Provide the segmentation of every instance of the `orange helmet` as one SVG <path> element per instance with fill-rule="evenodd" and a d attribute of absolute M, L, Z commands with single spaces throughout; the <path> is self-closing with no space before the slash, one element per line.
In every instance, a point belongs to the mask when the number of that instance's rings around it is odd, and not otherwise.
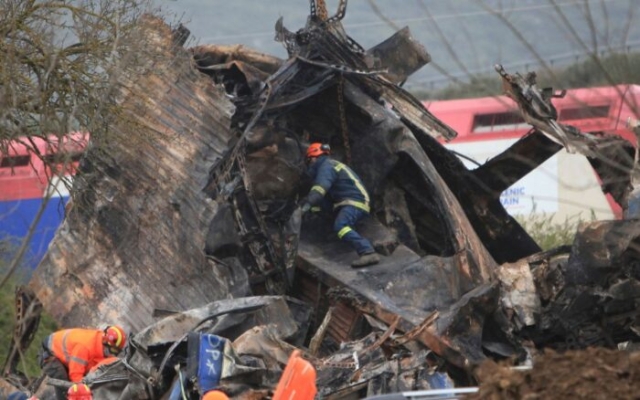
<path fill-rule="evenodd" d="M 110 352 L 117 354 L 120 351 L 125 347 L 127 338 L 125 332 L 123 328 L 119 326 L 114 325 L 106 328 L 104 332 L 103 340 L 103 344 L 109 347 Z"/>
<path fill-rule="evenodd" d="M 328 144 L 316 143 L 311 143 L 306 152 L 306 157 L 309 158 L 313 158 L 318 157 L 324 154 L 329 156 L 330 152 L 330 147 Z"/>
<path fill-rule="evenodd" d="M 229 400 L 229 398 L 224 392 L 217 390 L 213 390 L 208 392 L 202 397 L 202 400 Z"/>
<path fill-rule="evenodd" d="M 68 400 L 92 400 L 92 394 L 90 388 L 85 384 L 73 384 L 68 390 L 67 395 Z"/>

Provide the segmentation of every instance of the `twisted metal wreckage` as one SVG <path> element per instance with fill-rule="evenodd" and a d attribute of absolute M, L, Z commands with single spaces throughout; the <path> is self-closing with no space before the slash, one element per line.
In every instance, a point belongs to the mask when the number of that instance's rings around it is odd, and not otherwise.
<path fill-rule="evenodd" d="M 146 21 L 167 53 L 165 62 L 154 65 L 154 72 L 126 84 L 126 90 L 149 93 L 144 105 L 124 97 L 124 103 L 155 134 L 150 141 L 133 134 L 138 127 L 123 124 L 114 128 L 114 142 L 106 152 L 89 149 L 75 183 L 74 205 L 33 277 L 29 289 L 21 289 L 16 332 L 4 370 L 5 393 L 28 385 L 17 373 L 17 355 L 28 346 L 36 327 L 41 305 L 63 326 L 94 326 L 117 321 L 135 332 L 123 358 L 87 377 L 97 399 L 167 398 L 181 380 L 189 397 L 199 386 L 193 369 L 195 344 L 209 333 L 225 339 L 219 350 L 225 354 L 219 385 L 238 398 L 266 398 L 275 385 L 289 353 L 298 347 L 316 367 L 321 398 L 344 398 L 441 386 L 444 372 L 459 385 L 473 383 L 473 368 L 486 358 L 514 357 L 524 363 L 538 347 L 579 348 L 591 345 L 610 346 L 637 339 L 640 289 L 637 247 L 640 225 L 637 220 L 599 221 L 581 226 L 572 247 L 544 252 L 499 203 L 500 193 L 564 147 L 586 155 L 603 180 L 603 190 L 625 205 L 633 163 L 633 147 L 621 139 L 588 135 L 557 122 L 549 91 L 536 88 L 535 75 L 512 75 L 497 67 L 507 91 L 533 128 L 531 133 L 477 169 L 469 170 L 440 142 L 457 136 L 400 86 L 409 76 L 431 59 L 406 28 L 366 52 L 346 34 L 341 24 L 348 2 L 342 0 L 337 14 L 329 18 L 321 0 L 311 0 L 311 14 L 305 27 L 294 33 L 277 21 L 275 38 L 285 45 L 290 57 L 285 61 L 238 46 L 205 45 L 183 50 L 187 32 L 170 29 L 159 21 Z M 308 183 L 303 176 L 302 144 L 313 140 L 332 144 L 333 154 L 352 165 L 372 194 L 373 212 L 362 229 L 384 256 L 381 264 L 358 271 L 347 267 L 355 255 L 334 238 L 327 221 L 301 221 L 295 205 Z M 37 390 L 40 400 L 52 395 L 46 379 Z"/>

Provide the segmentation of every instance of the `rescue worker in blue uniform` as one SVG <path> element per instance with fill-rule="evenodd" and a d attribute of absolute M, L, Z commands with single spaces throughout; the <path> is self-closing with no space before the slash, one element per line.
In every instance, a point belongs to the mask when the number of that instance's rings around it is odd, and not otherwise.
<path fill-rule="evenodd" d="M 306 157 L 309 167 L 308 172 L 314 182 L 309 194 L 302 202 L 302 209 L 303 213 L 320 206 L 326 201 L 330 201 L 337 212 L 333 228 L 337 234 L 338 238 L 348 243 L 355 249 L 359 256 L 351 265 L 356 268 L 377 264 L 380 260 L 369 240 L 363 237 L 355 230 L 355 226 L 358 221 L 370 213 L 370 198 L 359 177 L 346 165 L 329 157 L 330 149 L 328 145 L 319 143 L 313 143 L 307 148 Z"/>

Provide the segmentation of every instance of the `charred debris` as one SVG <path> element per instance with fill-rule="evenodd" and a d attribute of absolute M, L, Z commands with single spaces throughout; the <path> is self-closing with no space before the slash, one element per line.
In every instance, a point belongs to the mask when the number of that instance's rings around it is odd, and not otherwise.
<path fill-rule="evenodd" d="M 88 377 L 96 399 L 164 398 L 179 377 L 187 374 L 193 334 L 214 334 L 226 339 L 221 386 L 238 398 L 269 398 L 290 352 L 297 347 L 317 367 L 319 395 L 324 398 L 357 398 L 375 394 L 476 383 L 472 368 L 488 357 L 526 363 L 539 348 L 570 349 L 598 346 L 615 347 L 637 342 L 639 331 L 640 265 L 638 261 L 639 220 L 598 221 L 580 226 L 573 246 L 544 252 L 500 204 L 500 193 L 563 148 L 586 155 L 603 180 L 603 190 L 624 207 L 630 186 L 634 148 L 622 139 L 589 135 L 557 122 L 551 91 L 537 88 L 534 74 L 510 74 L 497 65 L 507 94 L 517 103 L 533 131 L 500 155 L 471 171 L 440 143 L 457 136 L 400 86 L 408 76 L 429 62 L 430 56 L 406 28 L 367 51 L 347 35 L 341 23 L 348 2 L 342 0 L 336 16 L 327 16 L 323 1 L 312 1 L 307 25 L 294 33 L 277 21 L 276 36 L 290 54 L 286 61 L 239 46 L 202 45 L 184 50 L 185 29 L 172 31 L 160 21 L 146 21 L 168 56 L 152 73 L 125 84 L 125 92 L 142 91 L 149 95 L 144 103 L 123 100 L 152 139 L 140 139 L 132 125 L 114 126 L 114 142 L 107 151 L 88 151 L 76 181 L 72 208 L 27 288 L 19 290 L 17 326 L 4 372 L 6 388 L 25 388 L 30 383 L 18 373 L 17 357 L 28 345 L 37 325 L 37 313 L 42 306 L 63 326 L 96 326 L 118 320 L 135 334 L 122 360 Z M 298 197 L 309 188 L 304 178 L 303 148 L 310 140 L 331 143 L 333 154 L 356 170 L 371 193 L 373 210 L 362 229 L 384 256 L 381 264 L 358 271 L 348 267 L 355 255 L 332 236 L 328 220 L 302 221 L 295 211 Z M 46 398 L 51 382 L 38 390 L 41 400 Z"/>

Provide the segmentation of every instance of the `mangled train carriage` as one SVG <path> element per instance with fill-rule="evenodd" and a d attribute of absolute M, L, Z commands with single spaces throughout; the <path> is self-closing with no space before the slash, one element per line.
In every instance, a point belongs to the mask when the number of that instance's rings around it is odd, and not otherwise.
<path fill-rule="evenodd" d="M 638 229 L 635 221 L 610 222 L 583 228 L 573 248 L 541 253 L 541 249 L 499 203 L 500 193 L 565 145 L 600 163 L 602 176 L 622 177 L 606 187 L 623 204 L 633 164 L 628 143 L 587 137 L 554 121 L 551 99 L 536 87 L 535 77 L 502 74 L 507 89 L 535 129 L 504 153 L 471 172 L 439 142 L 453 138 L 456 133 L 433 116 L 400 84 L 431 59 L 406 28 L 367 51 L 348 36 L 341 24 L 348 3 L 341 1 L 337 14 L 329 18 L 323 1 L 312 1 L 307 25 L 294 33 L 285 28 L 282 18 L 276 25 L 276 39 L 284 44 L 290 56 L 285 61 L 238 46 L 203 45 L 184 50 L 184 29 L 173 30 L 156 20 L 146 21 L 167 55 L 167 62 L 156 65 L 153 72 L 125 84 L 128 92 L 146 93 L 145 99 L 123 96 L 124 106 L 134 113 L 139 124 L 114 126 L 114 140 L 106 151 L 89 150 L 76 181 L 72 208 L 29 285 L 46 310 L 63 326 L 96 325 L 117 320 L 136 333 L 126 357 L 112 369 L 93 378 L 97 398 L 160 398 L 188 368 L 189 331 L 226 337 L 229 355 L 220 385 L 235 396 L 268 396 L 291 349 L 302 348 L 318 370 L 320 395 L 335 398 L 433 387 L 435 371 L 446 371 L 458 383 L 474 383 L 471 368 L 487 357 L 527 359 L 537 346 L 571 343 L 609 345 L 634 339 L 636 308 L 622 305 L 637 293 L 634 244 Z M 384 256 L 380 264 L 360 271 L 348 267 L 354 255 L 332 235 L 326 220 L 300 220 L 296 202 L 307 188 L 302 151 L 311 140 L 330 144 L 334 155 L 355 169 L 372 195 L 372 212 L 361 228 Z M 616 247 L 604 260 L 587 238 Z M 603 314 L 609 318 L 607 326 L 599 326 Z M 578 304 L 598 305 L 589 311 Z"/>

